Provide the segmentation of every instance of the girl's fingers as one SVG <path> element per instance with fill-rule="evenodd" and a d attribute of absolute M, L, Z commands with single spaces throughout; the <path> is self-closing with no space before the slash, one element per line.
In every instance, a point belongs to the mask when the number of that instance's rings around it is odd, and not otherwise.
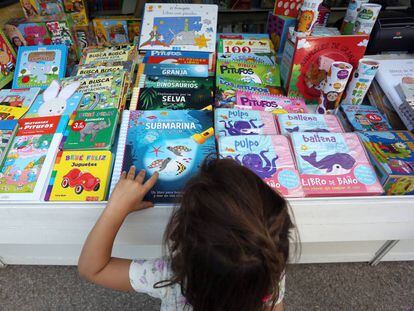
<path fill-rule="evenodd" d="M 127 174 L 126 171 L 123 171 L 121 174 L 120 179 L 125 179 Z"/>
<path fill-rule="evenodd" d="M 129 171 L 127 175 L 127 179 L 132 179 L 132 181 L 135 177 L 135 173 L 136 169 L 135 166 L 131 166 Z"/>
<path fill-rule="evenodd" d="M 145 170 L 140 170 L 140 171 L 137 175 L 135 179 L 138 183 L 142 184 L 145 178 L 146 172 Z"/>
<path fill-rule="evenodd" d="M 154 186 L 157 181 L 159 174 L 160 173 L 156 172 L 143 184 L 143 188 L 146 194 L 153 186 Z"/>

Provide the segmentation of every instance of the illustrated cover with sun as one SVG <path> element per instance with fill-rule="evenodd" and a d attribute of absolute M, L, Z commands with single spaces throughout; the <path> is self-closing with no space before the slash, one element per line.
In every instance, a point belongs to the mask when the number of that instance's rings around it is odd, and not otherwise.
<path fill-rule="evenodd" d="M 158 182 L 145 199 L 158 203 L 174 203 L 182 196 L 182 191 L 188 179 L 195 174 L 205 157 L 215 152 L 215 145 L 213 121 L 213 113 L 209 111 L 188 110 L 158 111 L 131 111 L 126 139 L 122 170 L 127 172 L 133 164 L 138 170 L 145 169 L 148 176 L 156 172 L 160 173 Z"/>

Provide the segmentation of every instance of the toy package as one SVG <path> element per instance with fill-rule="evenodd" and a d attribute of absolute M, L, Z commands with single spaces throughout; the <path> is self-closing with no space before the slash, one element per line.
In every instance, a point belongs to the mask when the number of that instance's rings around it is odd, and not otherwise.
<path fill-rule="evenodd" d="M 392 128 L 385 116 L 375 107 L 366 105 L 341 105 L 340 107 L 346 121 L 350 126 L 352 130 L 359 131 L 387 131 L 392 130 Z"/>
<path fill-rule="evenodd" d="M 0 30 L 0 89 L 9 83 L 13 79 L 13 75 L 15 68 L 16 59 L 16 55 L 13 48 L 7 38 L 5 34 Z"/>
<path fill-rule="evenodd" d="M 0 138 L 1 136 L 0 145 L 0 168 L 3 163 L 5 157 L 10 147 L 12 141 L 17 131 L 18 127 L 18 121 L 16 120 L 4 120 L 0 121 Z"/>
<path fill-rule="evenodd" d="M 414 195 L 414 135 L 408 131 L 391 131 L 389 132 L 364 132 L 358 134 L 362 141 L 368 153 L 372 163 L 376 169 L 377 173 L 387 195 Z"/>
<path fill-rule="evenodd" d="M 236 96 L 236 104 L 235 108 L 244 109 L 248 109 L 264 111 L 272 112 L 273 114 L 288 113 L 310 113 L 303 99 L 299 98 L 291 98 L 284 96 L 278 96 L 267 94 L 247 92 L 245 91 L 237 91 Z"/>
<path fill-rule="evenodd" d="M 303 197 L 303 192 L 298 172 L 295 166 L 289 143 L 286 137 L 279 135 L 259 135 L 257 136 L 234 136 L 220 137 L 218 142 L 220 155 L 227 158 L 232 158 L 242 165 L 248 168 L 261 178 L 271 187 L 286 197 Z"/>
<path fill-rule="evenodd" d="M 69 150 L 110 149 L 114 141 L 115 134 L 118 123 L 118 118 L 119 114 L 117 108 L 110 108 L 112 109 L 96 110 L 89 110 L 77 111 L 73 122 L 68 128 L 68 134 L 64 143 L 63 150 Z"/>
<path fill-rule="evenodd" d="M 93 19 L 93 25 L 98 46 L 110 46 L 117 45 L 132 44 L 137 36 L 139 38 L 141 22 L 139 19 L 133 17 L 117 16 L 113 16 L 109 17 L 101 17 Z"/>
<path fill-rule="evenodd" d="M 29 109 L 37 96 L 41 88 L 28 88 L 26 89 L 6 89 L 0 90 L 0 105 L 4 106 L 21 107 Z"/>
<path fill-rule="evenodd" d="M 303 189 L 306 196 L 341 196 L 364 195 L 380 195 L 383 191 L 381 185 L 378 181 L 375 172 L 368 159 L 357 134 L 353 133 L 310 133 L 303 132 L 299 133 L 292 133 L 291 138 Z"/>
<path fill-rule="evenodd" d="M 215 130 L 217 136 L 228 136 L 251 135 L 273 135 L 277 134 L 277 130 L 275 118 L 273 114 L 263 111 L 245 110 L 222 108 L 217 108 L 215 111 Z"/>
<path fill-rule="evenodd" d="M 281 134 L 285 135 L 296 132 L 325 132 L 340 133 L 344 132 L 338 119 L 335 115 L 306 114 L 292 114 L 279 114 L 277 117 L 277 121 L 279 129 Z"/>
<path fill-rule="evenodd" d="M 50 181 L 45 198 L 46 201 L 103 201 L 106 197 L 112 165 L 112 152 L 104 150 L 86 150 L 84 151 L 62 151 L 58 154 Z"/>
<path fill-rule="evenodd" d="M 289 17 L 280 15 L 275 15 L 269 12 L 267 23 L 267 32 L 268 32 L 276 50 L 278 54 L 283 52 L 284 47 L 287 39 L 290 27 L 294 27 L 296 24 L 296 18 Z"/>
<path fill-rule="evenodd" d="M 62 45 L 40 46 L 23 46 L 19 48 L 17 59 L 16 68 L 13 81 L 13 88 L 18 88 L 39 87 L 43 89 L 49 86 L 53 80 L 59 80 L 64 77 L 66 72 L 67 56 L 67 45 L 60 44 Z"/>

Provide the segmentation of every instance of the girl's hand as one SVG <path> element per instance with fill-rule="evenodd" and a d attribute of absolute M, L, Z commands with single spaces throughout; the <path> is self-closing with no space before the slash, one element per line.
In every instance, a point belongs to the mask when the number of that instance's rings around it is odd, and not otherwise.
<path fill-rule="evenodd" d="M 128 173 L 124 171 L 121 175 L 120 179 L 112 193 L 108 203 L 107 208 L 116 210 L 117 213 L 121 213 L 125 216 L 132 212 L 147 208 L 153 207 L 153 202 L 143 201 L 143 199 L 155 184 L 158 178 L 158 172 L 154 173 L 144 184 L 145 174 L 145 170 L 141 170 L 135 178 L 136 167 L 132 165 Z"/>

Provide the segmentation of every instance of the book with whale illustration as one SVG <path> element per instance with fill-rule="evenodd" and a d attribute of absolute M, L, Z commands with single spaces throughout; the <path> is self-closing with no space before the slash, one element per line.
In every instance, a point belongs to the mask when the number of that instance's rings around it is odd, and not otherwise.
<path fill-rule="evenodd" d="M 337 117 L 333 115 L 311 114 L 279 114 L 277 117 L 277 121 L 279 128 L 281 134 L 285 135 L 296 132 L 329 132 L 342 133 L 343 130 L 339 121 Z"/>
<path fill-rule="evenodd" d="M 145 169 L 148 175 L 159 172 L 159 178 L 157 183 L 147 196 L 148 200 L 158 203 L 173 203 L 180 199 L 184 186 L 190 177 L 195 173 L 206 156 L 215 152 L 215 144 L 212 112 L 204 110 L 161 110 L 149 111 L 130 111 L 127 119 L 123 118 L 123 123 L 121 127 L 120 137 L 124 137 L 127 130 L 124 150 L 117 149 L 117 153 L 123 154 L 122 170 L 128 171 L 133 164 L 138 170 Z M 112 183 L 113 185 L 119 177 L 119 173 L 113 174 Z M 128 128 L 124 125 L 128 121 Z"/>
<path fill-rule="evenodd" d="M 298 132 L 290 134 L 291 140 L 301 179 L 302 186 L 306 196 L 340 196 L 363 195 L 378 195 L 384 192 L 377 178 L 376 174 L 356 133 L 318 133 Z"/>
<path fill-rule="evenodd" d="M 264 180 L 269 186 L 276 190 L 284 196 L 289 197 L 303 197 L 303 192 L 298 172 L 293 159 L 288 139 L 281 135 L 258 135 L 254 136 L 232 136 L 220 137 L 218 142 L 220 156 L 227 158 L 231 158 L 251 170 L 258 176 Z"/>

